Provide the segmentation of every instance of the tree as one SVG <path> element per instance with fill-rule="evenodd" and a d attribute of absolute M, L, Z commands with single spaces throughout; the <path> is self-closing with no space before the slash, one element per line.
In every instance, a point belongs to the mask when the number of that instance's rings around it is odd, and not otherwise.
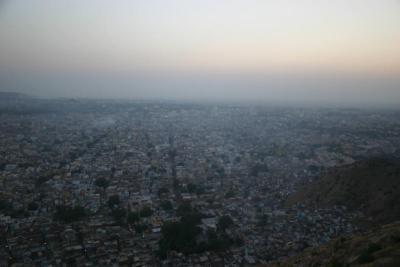
<path fill-rule="evenodd" d="M 192 207 L 190 203 L 184 202 L 186 203 L 181 204 L 178 208 L 177 211 L 177 215 L 182 217 L 192 212 L 193 211 Z"/>
<path fill-rule="evenodd" d="M 138 213 L 136 212 L 129 212 L 128 215 L 127 220 L 128 218 L 128 223 L 132 224 L 140 220 L 140 217 Z"/>
<path fill-rule="evenodd" d="M 261 227 L 263 227 L 267 225 L 268 224 L 269 216 L 266 214 L 261 215 L 258 219 L 258 223 L 256 224 Z"/>
<path fill-rule="evenodd" d="M 190 182 L 187 186 L 187 189 L 189 193 L 195 193 L 197 188 L 197 186 L 195 184 L 191 183 Z"/>
<path fill-rule="evenodd" d="M 81 220 L 87 216 L 86 211 L 83 207 L 79 206 L 71 207 L 62 205 L 56 207 L 56 211 L 54 215 L 53 216 L 54 220 L 58 221 L 62 221 L 66 223 L 70 223 L 76 221 Z"/>
<path fill-rule="evenodd" d="M 179 192 L 180 190 L 180 184 L 178 179 L 174 178 L 173 181 L 173 187 L 176 192 Z M 174 169 L 173 170 L 174 172 Z"/>
<path fill-rule="evenodd" d="M 51 177 L 46 176 L 42 176 L 38 178 L 35 181 L 35 187 L 39 188 L 40 187 L 45 183 L 51 179 Z"/>
<path fill-rule="evenodd" d="M 196 192 L 197 195 L 201 195 L 205 193 L 205 191 L 203 187 L 197 187 Z"/>
<path fill-rule="evenodd" d="M 37 210 L 39 207 L 39 205 L 35 202 L 30 202 L 28 205 L 28 210 L 33 211 Z"/>
<path fill-rule="evenodd" d="M 143 207 L 140 211 L 140 216 L 143 217 L 150 217 L 153 213 L 152 209 L 150 207 L 147 206 Z"/>
<path fill-rule="evenodd" d="M 171 201 L 167 200 L 165 200 L 161 202 L 161 208 L 166 211 L 172 210 L 173 208 Z"/>
<path fill-rule="evenodd" d="M 169 192 L 168 188 L 164 187 L 160 188 L 158 191 L 158 195 L 159 197 L 163 195 L 164 194 L 170 193 Z"/>
<path fill-rule="evenodd" d="M 201 221 L 202 215 L 188 203 L 184 203 L 179 206 L 177 211 L 177 215 L 181 217 L 180 221 L 176 222 L 168 222 L 163 225 L 161 230 L 162 236 L 161 240 L 159 242 L 159 248 L 160 246 L 159 254 L 161 258 L 165 257 L 167 252 L 171 250 L 175 250 L 186 254 L 204 251 L 205 244 L 197 244 L 196 239 L 198 235 L 202 232 L 202 229 L 198 226 Z"/>
<path fill-rule="evenodd" d="M 241 237 L 237 236 L 236 237 L 234 240 L 234 243 L 235 245 L 240 247 L 244 245 L 244 241 Z"/>
<path fill-rule="evenodd" d="M 218 172 L 219 177 L 224 177 L 225 175 L 225 169 L 222 167 L 217 169 L 217 174 Z"/>
<path fill-rule="evenodd" d="M 229 215 L 225 215 L 221 217 L 220 217 L 218 221 L 217 226 L 218 230 L 223 231 L 224 231 L 228 228 L 233 225 L 233 221 Z"/>
<path fill-rule="evenodd" d="M 235 192 L 231 190 L 229 191 L 225 194 L 225 198 L 232 198 L 236 196 Z"/>
<path fill-rule="evenodd" d="M 119 195 L 113 195 L 111 196 L 110 196 L 108 200 L 108 204 L 110 208 L 114 208 L 114 207 L 119 205 L 120 204 L 120 200 Z"/>
<path fill-rule="evenodd" d="M 223 251 L 234 245 L 242 245 L 244 240 L 232 239 L 226 234 L 220 231 L 216 232 L 212 230 L 207 231 L 206 236 L 208 240 L 198 243 L 197 240 L 198 235 L 202 233 L 202 229 L 198 226 L 201 220 L 201 215 L 187 203 L 181 205 L 179 208 L 183 214 L 179 222 L 166 222 L 162 227 L 161 231 L 162 237 L 159 242 L 159 249 L 158 254 L 161 258 L 165 258 L 168 252 L 174 250 L 185 254 L 198 253 L 208 250 L 217 251 Z M 232 219 L 228 216 L 222 216 L 219 221 L 219 227 L 226 228 L 233 224 Z"/>
<path fill-rule="evenodd" d="M 180 205 L 177 210 L 177 215 L 181 217 L 181 221 L 184 222 L 191 224 L 196 224 L 200 223 L 201 219 L 204 216 L 192 207 L 190 203 L 184 203 Z"/>
<path fill-rule="evenodd" d="M 214 231 L 213 230 L 209 230 L 207 233 L 207 244 L 206 248 L 207 250 L 218 251 L 223 251 L 229 248 L 234 242 L 234 241 L 229 238 L 226 234 L 218 234 Z"/>
<path fill-rule="evenodd" d="M 9 211 L 13 209 L 11 203 L 9 201 L 2 199 L 0 199 L 0 211 L 4 211 L 5 212 Z"/>
<path fill-rule="evenodd" d="M 161 255 L 165 255 L 167 251 L 171 250 L 175 250 L 187 254 L 192 253 L 197 251 L 196 237 L 200 234 L 202 230 L 197 225 L 197 223 L 192 222 L 190 223 L 181 221 L 179 222 L 169 222 L 164 224 L 161 229 L 162 237 L 159 242 L 160 252 Z"/>
<path fill-rule="evenodd" d="M 121 208 L 116 208 L 111 211 L 111 214 L 113 218 L 118 224 L 122 224 L 123 223 L 125 218 L 126 218 L 126 210 Z"/>
<path fill-rule="evenodd" d="M 99 187 L 103 187 L 101 188 L 106 189 L 109 185 L 109 181 L 107 179 L 103 178 L 99 178 L 95 180 L 95 185 Z"/>
<path fill-rule="evenodd" d="M 29 215 L 23 208 L 19 209 L 15 209 L 12 205 L 11 202 L 3 199 L 0 199 L 0 211 L 5 215 L 10 216 L 13 218 L 21 218 L 29 216 Z"/>
<path fill-rule="evenodd" d="M 148 229 L 148 226 L 144 224 L 137 224 L 134 226 L 136 233 L 140 234 L 144 232 L 144 231 Z"/>
<path fill-rule="evenodd" d="M 268 168 L 267 165 L 258 163 L 252 167 L 250 173 L 251 176 L 258 176 L 258 174 L 264 172 L 268 172 Z"/>

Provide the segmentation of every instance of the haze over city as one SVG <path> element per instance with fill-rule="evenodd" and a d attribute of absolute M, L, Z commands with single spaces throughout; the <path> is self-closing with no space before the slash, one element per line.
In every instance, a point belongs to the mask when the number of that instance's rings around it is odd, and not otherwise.
<path fill-rule="evenodd" d="M 0 267 L 32 266 L 195 267 L 313 267 L 400 266 L 400 0 L 11 0 L 0 0 Z"/>
<path fill-rule="evenodd" d="M 197 101 L 276 102 L 355 105 L 366 104 L 395 106 L 400 103 L 400 2 L 393 0 L 313 1 L 309 0 L 291 1 L 228 0 L 216 1 L 207 0 L 203 1 L 154 0 L 144 1 L 32 1 L 2 1 L 0 8 L 0 83 L 2 91 L 20 92 L 42 97 L 193 100 Z"/>

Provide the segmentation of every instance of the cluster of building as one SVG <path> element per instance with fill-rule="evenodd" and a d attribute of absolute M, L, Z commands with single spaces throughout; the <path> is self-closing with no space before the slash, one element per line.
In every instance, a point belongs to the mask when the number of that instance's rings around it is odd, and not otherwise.
<path fill-rule="evenodd" d="M 63 101 L 63 105 L 38 113 L 1 113 L 0 119 L 0 266 L 158 266 L 237 266 L 258 264 L 292 255 L 307 247 L 320 245 L 337 236 L 354 232 L 353 219 L 358 215 L 341 206 L 317 211 L 303 205 L 285 206 L 286 198 L 300 186 L 311 181 L 327 168 L 351 163 L 363 157 L 400 152 L 400 115 L 394 111 L 231 106 L 163 103 L 137 103 L 98 101 Z M 188 203 L 204 216 L 199 226 L 204 232 L 218 229 L 218 220 L 223 216 L 229 216 L 234 224 L 224 231 L 228 236 L 242 240 L 222 251 L 205 251 L 189 254 L 171 250 L 166 258 L 160 258 L 157 253 L 164 223 L 180 221 L 177 210 L 184 203 Z M 76 220 L 60 221 L 54 215 L 60 207 L 83 207 L 86 215 Z M 118 204 L 113 206 L 109 202 L 111 196 L 118 196 Z M 118 221 L 113 214 L 115 209 L 124 211 Z M 151 209 L 151 213 L 141 216 L 143 208 Z"/>

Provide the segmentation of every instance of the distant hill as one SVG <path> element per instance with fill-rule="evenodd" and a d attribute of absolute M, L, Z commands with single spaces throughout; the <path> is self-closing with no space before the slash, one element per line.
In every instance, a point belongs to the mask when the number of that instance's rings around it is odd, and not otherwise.
<path fill-rule="evenodd" d="M 306 186 L 291 196 L 287 201 L 287 205 L 292 205 L 298 202 L 320 207 L 327 207 L 335 205 L 344 205 L 351 209 L 361 211 L 376 224 L 389 223 L 400 219 L 400 160 L 395 158 L 375 158 L 357 162 L 353 164 L 333 169 L 311 184 Z"/>
<path fill-rule="evenodd" d="M 328 266 L 332 267 L 351 266 L 380 266 L 395 267 L 400 266 L 400 222 L 386 225 L 362 235 L 347 237 L 343 237 L 333 240 L 326 245 L 315 248 L 309 248 L 295 256 L 282 261 L 272 262 L 264 267 L 269 267 L 318 266 Z"/>
<path fill-rule="evenodd" d="M 0 90 L 0 100 L 15 100 L 27 98 L 30 96 L 21 93 L 11 92 L 1 92 Z"/>

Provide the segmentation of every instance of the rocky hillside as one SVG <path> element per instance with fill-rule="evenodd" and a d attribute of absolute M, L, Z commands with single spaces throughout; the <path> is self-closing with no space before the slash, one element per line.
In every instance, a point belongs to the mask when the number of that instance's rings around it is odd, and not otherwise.
<path fill-rule="evenodd" d="M 328 266 L 332 267 L 351 266 L 380 266 L 395 267 L 400 266 L 400 222 L 383 226 L 368 233 L 361 235 L 349 237 L 343 237 L 333 240 L 326 245 L 316 248 L 310 248 L 299 254 L 282 262 L 272 262 L 265 267 L 274 267 L 278 266 L 282 267 L 297 266 Z"/>
<path fill-rule="evenodd" d="M 347 266 L 400 266 L 400 159 L 392 158 L 375 158 L 354 163 L 350 165 L 331 170 L 317 180 L 301 189 L 287 199 L 287 206 L 299 203 L 322 208 L 337 205 L 343 205 L 355 211 L 360 211 L 367 217 L 374 227 L 364 234 L 338 238 L 321 247 L 307 249 L 301 253 L 286 260 L 269 264 L 270 267 L 281 266 L 328 266 L 332 267 Z"/>
<path fill-rule="evenodd" d="M 361 161 L 347 166 L 338 168 L 330 171 L 311 184 L 306 186 L 288 198 L 287 205 L 291 205 L 297 203 L 303 203 L 314 206 L 323 207 L 327 207 L 335 205 L 343 205 L 353 210 L 361 211 L 366 217 L 376 225 L 387 223 L 400 220 L 400 160 L 392 158 L 381 158 Z"/>

